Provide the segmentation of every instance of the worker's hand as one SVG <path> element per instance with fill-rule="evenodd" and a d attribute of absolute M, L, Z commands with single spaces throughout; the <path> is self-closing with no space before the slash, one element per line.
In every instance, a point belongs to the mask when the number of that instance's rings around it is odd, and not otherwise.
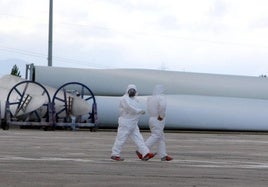
<path fill-rule="evenodd" d="M 143 110 L 142 109 L 139 113 L 143 115 L 145 114 L 145 111 Z"/>
<path fill-rule="evenodd" d="M 158 120 L 161 121 L 163 120 L 163 118 L 159 116 L 158 115 Z"/>

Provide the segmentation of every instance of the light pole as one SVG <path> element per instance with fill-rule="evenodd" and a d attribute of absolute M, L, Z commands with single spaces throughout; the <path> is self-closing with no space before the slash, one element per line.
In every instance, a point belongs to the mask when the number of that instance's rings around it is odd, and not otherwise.
<path fill-rule="evenodd" d="M 52 45 L 53 41 L 52 43 L 53 35 L 53 0 L 50 0 L 49 7 L 49 29 L 48 44 L 48 66 L 52 66 Z"/>

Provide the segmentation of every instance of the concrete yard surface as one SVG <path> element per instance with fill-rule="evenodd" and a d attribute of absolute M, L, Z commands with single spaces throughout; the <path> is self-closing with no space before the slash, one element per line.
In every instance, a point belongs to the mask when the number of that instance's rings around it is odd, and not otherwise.
<path fill-rule="evenodd" d="M 14 128 L 6 131 L 0 130 L 0 186 L 7 187 L 85 187 L 131 186 L 135 187 L 152 186 L 162 187 L 167 186 L 212 187 L 224 187 L 228 186 L 243 187 L 268 187 L 268 135 L 264 133 L 250 133 L 198 132 L 166 132 L 167 151 L 175 160 L 168 162 L 161 161 L 157 156 L 151 160 L 147 161 L 140 161 L 135 154 L 136 147 L 134 143 L 129 140 L 124 147 L 122 154 L 126 161 L 120 162 L 114 161 L 110 159 L 111 151 L 116 135 L 116 131 L 99 130 L 96 132 L 91 132 L 86 130 L 78 131 L 48 131 L 24 129 L 18 129 Z M 149 135 L 149 131 L 143 131 L 142 134 L 146 140 Z M 154 146 L 153 153 L 157 150 Z"/>

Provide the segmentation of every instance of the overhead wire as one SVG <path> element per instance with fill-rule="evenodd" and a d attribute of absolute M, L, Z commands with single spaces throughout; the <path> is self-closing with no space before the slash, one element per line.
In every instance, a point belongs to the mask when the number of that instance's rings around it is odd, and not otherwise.
<path fill-rule="evenodd" d="M 156 36 L 161 37 L 175 39 L 184 40 L 188 41 L 206 43 L 220 45 L 227 45 L 242 46 L 246 47 L 263 48 L 267 49 L 268 47 L 268 46 L 264 45 L 245 43 L 238 42 L 222 41 L 213 40 L 196 38 L 184 37 L 179 37 L 181 36 L 162 34 L 161 33 Z M 63 25 L 79 27 L 86 29 L 97 29 L 111 32 L 115 33 L 129 37 L 134 37 L 141 36 L 146 37 L 151 36 L 150 33 L 147 33 L 143 31 L 141 32 L 134 31 L 126 33 L 122 31 L 116 30 L 108 27 L 98 26 L 93 26 L 86 24 L 72 23 L 64 22 L 60 22 L 57 24 L 63 24 Z M 27 56 L 39 58 L 43 60 L 47 60 L 47 55 L 43 53 L 33 51 L 29 51 L 21 49 L 8 47 L 6 46 L 0 45 L 0 49 L 1 51 L 5 51 L 11 53 L 15 53 Z M 75 59 L 57 56 L 53 56 L 53 61 L 62 62 L 72 64 L 76 64 L 80 63 L 80 65 L 87 65 L 84 63 L 90 63 L 87 61 L 83 61 Z M 14 15 L 6 14 L 0 14 L 0 15 L 4 16 L 17 17 L 23 19 L 33 19 L 23 16 Z"/>

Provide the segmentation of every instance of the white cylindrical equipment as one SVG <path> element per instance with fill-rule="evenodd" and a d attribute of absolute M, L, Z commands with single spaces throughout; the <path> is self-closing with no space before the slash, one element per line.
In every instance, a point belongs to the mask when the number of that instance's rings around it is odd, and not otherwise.
<path fill-rule="evenodd" d="M 128 84 L 134 84 L 138 87 L 139 98 L 145 110 L 146 108 L 146 99 L 147 95 L 151 95 L 153 89 L 156 84 L 163 84 L 166 89 L 167 105 L 166 128 L 173 129 L 192 129 L 215 130 L 234 130 L 257 131 L 267 131 L 268 127 L 267 123 L 268 119 L 267 111 L 268 107 L 268 79 L 261 77 L 239 76 L 181 72 L 143 69 L 87 69 L 69 68 L 51 67 L 35 66 L 35 81 L 57 88 L 66 82 L 77 81 L 86 85 L 95 93 L 98 107 L 98 121 L 100 127 L 108 127 L 115 128 L 118 124 L 118 106 L 120 97 L 123 95 Z M 148 128 L 148 116 L 146 115 L 141 118 L 140 126 Z"/>
<path fill-rule="evenodd" d="M 93 91 L 95 95 L 110 96 L 120 96 L 124 94 L 126 86 L 129 84 L 135 84 L 138 89 L 139 95 L 150 95 L 155 84 L 163 84 L 166 89 L 166 94 L 198 95 L 211 96 L 234 97 L 245 98 L 268 99 L 268 78 L 245 76 L 221 75 L 211 74 L 193 73 L 142 69 L 87 69 L 69 68 L 53 67 L 35 66 L 35 81 L 57 88 L 67 82 L 74 81 L 80 82 L 88 86 Z"/>
<path fill-rule="evenodd" d="M 167 101 L 166 129 L 185 129 L 190 130 L 194 129 L 207 130 L 223 130 L 262 131 L 268 131 L 268 117 L 267 112 L 268 104 L 267 100 L 222 97 L 214 97 L 190 95 L 166 95 Z M 98 105 L 98 117 L 99 127 L 115 128 L 118 124 L 118 106 L 120 97 L 108 97 L 98 96 L 96 98 Z M 148 128 L 148 117 L 146 113 L 141 119 L 139 123 L 140 127 Z M 141 105 L 146 111 L 146 102 L 147 96 L 138 97 Z"/>
<path fill-rule="evenodd" d="M 26 89 L 25 94 L 31 96 L 31 99 L 28 104 L 26 109 L 22 112 L 18 113 L 17 116 L 26 114 L 31 112 L 41 107 L 43 104 L 48 103 L 48 99 L 45 94 L 44 96 L 44 91 L 42 88 L 35 84 L 29 84 Z M 0 90 L 1 112 L 1 119 L 5 118 L 6 101 L 8 94 L 13 87 L 17 84 L 23 81 L 27 81 L 25 79 L 15 76 L 10 75 L 6 75 L 0 78 Z M 75 96 L 75 97 L 71 94 L 67 93 L 67 97 L 69 96 L 73 98 L 73 115 L 78 115 L 76 116 L 87 114 L 92 110 L 92 107 L 88 102 L 81 98 Z M 16 89 L 16 91 L 14 89 L 10 96 L 10 101 L 15 102 L 19 100 L 20 96 L 17 92 L 23 92 L 25 85 L 19 85 Z M 50 97 L 54 97 L 53 96 L 57 90 L 58 89 L 54 88 L 44 85 L 45 89 L 47 90 Z M 55 110 L 58 111 L 62 110 L 63 106 L 62 104 L 58 106 L 56 102 L 55 106 Z M 10 109 L 13 114 L 17 111 L 16 110 L 17 105 L 13 105 Z M 63 92 L 59 92 L 59 93 L 58 97 L 62 99 L 64 98 L 64 96 Z"/>

